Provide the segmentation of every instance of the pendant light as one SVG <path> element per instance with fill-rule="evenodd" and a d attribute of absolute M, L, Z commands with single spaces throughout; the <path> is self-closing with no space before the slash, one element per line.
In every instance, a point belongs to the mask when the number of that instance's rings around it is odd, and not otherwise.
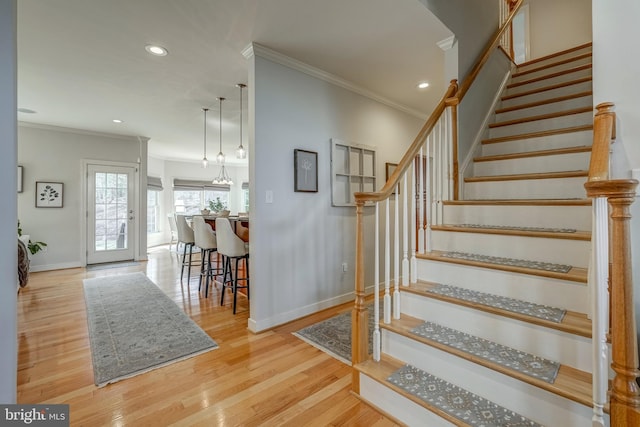
<path fill-rule="evenodd" d="M 219 140 L 219 147 L 220 151 L 217 156 L 217 160 L 221 165 L 221 169 L 219 175 L 211 181 L 213 184 L 232 185 L 233 181 L 228 174 L 224 165 L 225 157 L 222 151 L 222 102 L 226 98 L 218 98 L 220 104 L 219 133 L 220 131 Z"/>
<path fill-rule="evenodd" d="M 220 114 L 219 123 L 219 130 L 220 134 L 219 139 L 219 152 L 217 155 L 217 162 L 221 164 L 224 164 L 225 158 L 225 156 L 222 150 L 222 102 L 226 99 L 222 97 L 220 97 L 219 99 L 218 97 L 219 103 L 219 116 Z"/>
<path fill-rule="evenodd" d="M 204 116 L 204 135 L 203 148 L 204 153 L 202 161 L 202 166 L 203 168 L 207 168 L 208 164 L 208 160 L 206 154 L 206 128 L 207 128 L 206 124 L 207 124 L 206 120 L 208 108 L 203 108 Z"/>
<path fill-rule="evenodd" d="M 236 85 L 240 90 L 240 144 L 236 151 L 236 157 L 239 159 L 245 159 L 247 155 L 247 152 L 243 146 L 242 132 L 243 118 L 242 113 L 243 89 L 247 86 L 241 83 Z"/>

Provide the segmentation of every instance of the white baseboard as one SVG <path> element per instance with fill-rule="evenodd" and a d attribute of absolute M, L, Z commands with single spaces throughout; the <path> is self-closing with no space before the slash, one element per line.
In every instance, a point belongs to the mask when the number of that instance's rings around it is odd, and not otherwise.
<path fill-rule="evenodd" d="M 249 318 L 247 328 L 254 333 L 258 333 L 274 327 L 300 318 L 334 306 L 354 300 L 354 291 L 301 307 L 295 309 L 290 311 L 281 313 L 266 319 L 257 320 Z M 365 289 L 366 294 L 373 292 L 373 285 Z"/>
<path fill-rule="evenodd" d="M 34 265 L 30 265 L 30 272 L 37 272 L 55 270 L 74 268 L 84 267 L 81 262 L 77 261 L 75 262 L 71 262 L 54 264 Z"/>

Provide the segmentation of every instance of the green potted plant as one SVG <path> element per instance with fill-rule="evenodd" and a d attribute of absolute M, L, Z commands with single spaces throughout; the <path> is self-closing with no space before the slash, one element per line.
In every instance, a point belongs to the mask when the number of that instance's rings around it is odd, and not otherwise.
<path fill-rule="evenodd" d="M 40 251 L 44 250 L 45 246 L 46 248 L 48 244 L 40 241 L 32 241 L 29 239 L 27 246 L 31 254 L 33 255 L 39 252 Z M 18 221 L 17 229 L 18 237 L 22 236 L 22 229 L 20 223 L 20 221 Z"/>
<path fill-rule="evenodd" d="M 227 209 L 227 207 L 226 203 L 222 202 L 220 198 L 221 197 L 216 197 L 216 201 L 210 200 L 209 203 L 209 207 L 212 212 L 217 213 Z"/>

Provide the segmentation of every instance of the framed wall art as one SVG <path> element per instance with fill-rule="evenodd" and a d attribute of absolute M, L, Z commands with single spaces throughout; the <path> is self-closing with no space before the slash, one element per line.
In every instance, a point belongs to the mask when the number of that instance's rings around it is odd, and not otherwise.
<path fill-rule="evenodd" d="M 46 182 L 38 181 L 36 184 L 36 202 L 34 206 L 44 208 L 63 208 L 63 183 L 57 182 Z"/>
<path fill-rule="evenodd" d="M 317 152 L 307 151 L 308 150 L 294 149 L 294 191 L 299 192 L 318 192 L 318 179 L 317 156 Z"/>

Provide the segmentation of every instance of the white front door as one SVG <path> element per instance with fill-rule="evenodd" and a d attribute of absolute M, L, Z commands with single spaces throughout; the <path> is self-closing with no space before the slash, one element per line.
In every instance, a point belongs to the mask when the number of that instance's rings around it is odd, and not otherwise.
<path fill-rule="evenodd" d="M 91 264 L 129 260 L 134 260 L 135 211 L 134 206 L 135 186 L 134 182 L 135 172 L 135 167 L 100 165 L 88 164 L 87 169 L 88 173 L 87 188 L 87 264 Z"/>

